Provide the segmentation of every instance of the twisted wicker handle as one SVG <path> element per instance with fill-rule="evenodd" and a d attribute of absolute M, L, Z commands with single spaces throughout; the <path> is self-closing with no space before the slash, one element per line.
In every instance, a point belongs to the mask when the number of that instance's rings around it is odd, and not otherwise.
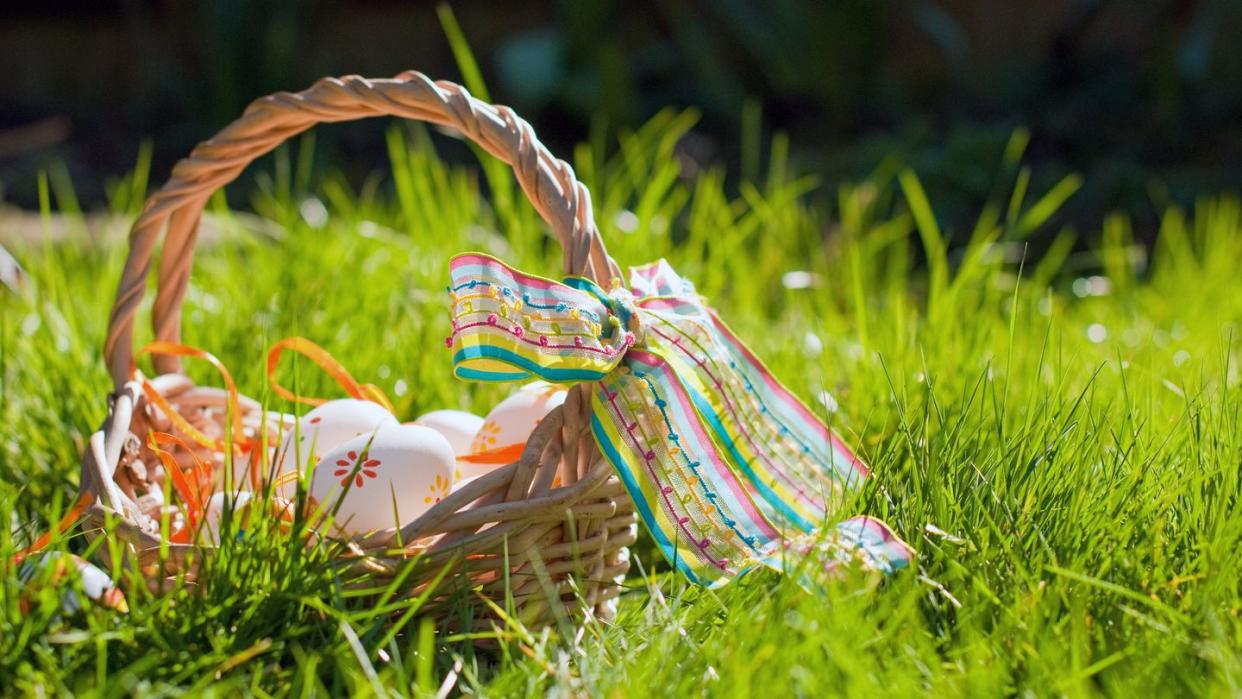
<path fill-rule="evenodd" d="M 130 234 L 130 250 L 111 315 L 104 355 L 118 391 L 129 378 L 133 357 L 132 331 L 135 314 L 145 294 L 150 264 L 161 230 L 168 226 L 158 272 L 158 289 L 152 312 L 155 339 L 179 342 L 182 303 L 188 284 L 198 224 L 206 202 L 215 191 L 232 181 L 249 163 L 316 124 L 390 115 L 453 127 L 499 159 L 512 166 L 521 187 L 563 247 L 565 273 L 590 277 L 607 287 L 620 270 L 608 256 L 593 218 L 589 193 L 567 163 L 554 157 L 536 138 L 530 125 L 505 106 L 486 104 L 469 95 L 463 87 L 447 81 L 434 82 L 419 72 L 408 71 L 394 78 L 373 80 L 355 76 L 322 79 L 301 93 L 276 93 L 252 102 L 242 116 L 175 165 L 169 181 L 147 201 Z M 157 373 L 179 372 L 181 364 L 176 357 L 155 357 Z"/>

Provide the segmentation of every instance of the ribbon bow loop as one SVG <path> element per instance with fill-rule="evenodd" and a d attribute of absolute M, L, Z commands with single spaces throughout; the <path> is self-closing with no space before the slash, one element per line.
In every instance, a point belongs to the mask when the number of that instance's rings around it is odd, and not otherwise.
<path fill-rule="evenodd" d="M 589 279 L 574 277 L 562 283 L 519 272 L 490 256 L 472 253 L 454 257 L 450 266 L 452 283 L 450 287 L 452 335 L 445 342 L 454 352 L 454 374 L 460 378 L 484 381 L 519 381 L 537 377 L 551 382 L 566 383 L 600 380 L 617 366 L 627 348 L 635 343 L 634 333 L 624 330 L 621 319 L 613 309 L 618 304 Z"/>
<path fill-rule="evenodd" d="M 630 269 L 630 283 L 634 294 L 641 297 L 672 296 L 678 296 L 690 298 L 696 298 L 697 294 L 692 283 L 678 274 L 665 259 Z"/>
<path fill-rule="evenodd" d="M 560 283 L 523 273 L 490 256 L 471 253 L 452 258 L 450 288 L 452 334 L 445 343 L 453 351 L 454 375 L 475 381 L 515 381 L 533 378 L 562 383 L 592 382 L 592 431 L 601 450 L 621 478 L 660 548 L 674 565 L 694 581 L 717 586 L 760 564 L 782 570 L 788 550 L 807 555 L 818 548 L 804 542 L 792 547 L 785 529 L 804 531 L 803 538 L 828 536 L 835 552 L 826 567 L 840 566 L 843 556 L 884 571 L 906 566 L 913 553 L 877 519 L 855 518 L 823 532 L 868 473 L 861 461 L 752 354 L 685 280 L 664 260 L 630 270 L 630 290 L 618 285 L 606 292 L 591 280 L 573 276 Z"/>

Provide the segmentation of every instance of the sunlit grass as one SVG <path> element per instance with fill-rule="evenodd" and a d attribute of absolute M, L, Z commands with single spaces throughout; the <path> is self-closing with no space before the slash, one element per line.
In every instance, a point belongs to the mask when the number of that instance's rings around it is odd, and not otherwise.
<path fill-rule="evenodd" d="M 126 581 L 129 615 L 98 609 L 63 618 L 51 590 L 23 615 L 12 553 L 72 502 L 83 441 L 105 416 L 109 382 L 99 353 L 125 246 L 80 231 L 67 243 L 13 245 L 31 280 L 27 294 L 0 297 L 0 511 L 14 513 L 15 530 L 0 532 L 0 686 L 12 693 L 189 688 L 219 681 L 232 690 L 433 693 L 447 680 L 459 691 L 483 694 L 582 692 L 856 695 L 924 693 L 1237 693 L 1242 685 L 1239 564 L 1242 451 L 1237 336 L 1242 304 L 1235 268 L 1242 257 L 1242 204 L 1233 197 L 1205 200 L 1192 211 L 1167 211 L 1151 250 L 1135 246 L 1123 215 L 1080 237 L 1045 229 L 1078 180 L 1070 177 L 1048 193 L 1026 192 L 1020 132 L 997 167 L 997 191 L 972 231 L 941 231 L 914 172 L 885 170 L 834 193 L 788 165 L 786 143 L 775 141 L 763 177 L 728 187 L 719 169 L 684 178 L 674 146 L 695 117 L 670 111 L 609 148 L 598 142 L 576 150 L 573 164 L 595 196 L 598 221 L 611 252 L 623 266 L 667 256 L 790 386 L 861 450 L 875 474 L 856 509 L 887 519 L 920 553 L 919 567 L 883 582 L 843 579 L 818 598 L 770 574 L 755 574 L 717 593 L 687 588 L 643 544 L 615 624 L 590 624 L 580 638 L 552 629 L 506 628 L 498 650 L 476 650 L 471 640 L 435 632 L 419 615 L 418 601 L 349 594 L 326 553 L 265 530 L 231 546 L 207 568 L 203 584 L 156 599 Z M 292 333 L 309 336 L 392 397 L 402 418 L 444 406 L 485 410 L 504 390 L 454 381 L 441 341 L 448 329 L 443 292 L 449 255 L 469 249 L 489 251 L 525 269 L 555 277 L 560 254 L 504 170 L 447 166 L 436 156 L 428 131 L 390 128 L 391 173 L 356 191 L 342 176 L 315 171 L 309 136 L 260 165 L 260 193 L 251 201 L 215 199 L 209 207 L 216 239 L 201 243 L 186 304 L 185 340 L 221 356 L 247 394 L 267 400 L 262 361 L 267 345 Z M 112 188 L 114 212 L 133 217 L 147 185 L 147 153 L 134 174 Z M 44 185 L 46 208 L 80 222 L 70 183 L 54 176 Z M 333 394 L 332 380 L 308 370 L 298 376 L 306 393 Z M 1035 255 L 1025 245 L 1035 232 L 1054 242 Z M 91 546 L 77 536 L 53 547 L 83 553 Z M 216 381 L 206 368 L 189 366 L 195 380 Z"/>

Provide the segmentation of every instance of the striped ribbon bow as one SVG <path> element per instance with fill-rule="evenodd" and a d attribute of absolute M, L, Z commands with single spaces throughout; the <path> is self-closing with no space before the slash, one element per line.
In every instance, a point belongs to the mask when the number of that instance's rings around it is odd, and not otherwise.
<path fill-rule="evenodd" d="M 826 529 L 842 504 L 869 473 L 863 463 L 771 373 L 664 260 L 631 270 L 631 290 L 618 286 L 608 292 L 586 278 L 570 277 L 561 283 L 521 273 L 490 256 L 469 252 L 451 260 L 451 314 L 453 333 L 445 342 L 452 351 L 456 377 L 482 381 L 514 381 L 536 378 L 558 383 L 592 382 L 592 428 L 599 447 L 623 481 L 654 538 L 672 564 L 694 582 L 717 587 L 758 565 L 788 571 L 812 556 L 830 570 L 852 559 L 885 573 L 909 565 L 913 551 L 877 519 L 859 516 Z"/>

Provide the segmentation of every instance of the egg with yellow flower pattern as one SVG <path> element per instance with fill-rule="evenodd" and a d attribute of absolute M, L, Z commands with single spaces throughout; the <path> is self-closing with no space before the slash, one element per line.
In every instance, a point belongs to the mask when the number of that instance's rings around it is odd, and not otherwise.
<path fill-rule="evenodd" d="M 298 472 L 304 465 L 317 463 L 320 455 L 325 454 L 349 439 L 360 436 L 370 436 L 377 428 L 397 425 L 398 421 L 386 408 L 374 402 L 356 399 L 340 399 L 325 402 L 311 410 L 300 418 L 297 425 L 288 427 L 281 445 L 275 456 L 277 467 L 274 478 L 284 483 L 288 480 L 281 477 L 285 473 Z M 279 489 L 282 494 L 292 494 L 293 487 Z"/>
<path fill-rule="evenodd" d="M 513 462 L 532 432 L 549 412 L 564 403 L 567 393 L 567 387 L 541 381 L 537 381 L 524 386 L 495 406 L 487 415 L 477 433 L 471 447 L 471 455 L 459 462 L 460 478 L 465 479 L 481 476 L 498 466 Z M 478 458 L 489 454 L 496 455 L 494 459 Z"/>

